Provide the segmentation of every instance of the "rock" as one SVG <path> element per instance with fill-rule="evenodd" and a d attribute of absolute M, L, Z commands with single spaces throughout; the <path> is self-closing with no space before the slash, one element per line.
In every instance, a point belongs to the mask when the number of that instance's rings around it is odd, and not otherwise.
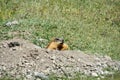
<path fill-rule="evenodd" d="M 28 71 L 23 71 L 23 74 L 25 74 L 26 80 L 34 80 L 36 78 L 33 76 L 33 72 L 30 70 L 26 70 Z"/>
<path fill-rule="evenodd" d="M 15 20 L 11 22 L 10 21 L 5 24 L 5 26 L 9 26 L 7 27 L 14 25 L 18 25 L 20 23 L 16 20 Z"/>
<path fill-rule="evenodd" d="M 50 73 L 51 68 L 45 68 L 47 69 L 42 72 L 49 73 Z"/>
<path fill-rule="evenodd" d="M 104 71 L 103 70 L 99 70 L 96 72 L 100 75 L 104 75 Z"/>
<path fill-rule="evenodd" d="M 38 79 L 34 79 L 37 80 L 43 80 L 39 78 L 36 78 Z"/>
<path fill-rule="evenodd" d="M 111 57 L 110 57 L 106 55 L 106 56 L 103 57 L 107 60 L 111 60 L 110 61 L 112 60 Z"/>
<path fill-rule="evenodd" d="M 100 62 L 101 61 L 100 58 L 96 57 L 95 60 L 95 61 Z"/>
<path fill-rule="evenodd" d="M 85 65 L 88 67 L 91 67 L 95 65 L 89 63 Z"/>
<path fill-rule="evenodd" d="M 56 58 L 56 56 L 55 55 L 48 57 L 52 60 L 55 60 Z"/>
<path fill-rule="evenodd" d="M 46 42 L 48 40 L 41 38 L 39 38 L 39 41 L 42 42 Z"/>
<path fill-rule="evenodd" d="M 102 65 L 100 64 L 102 63 L 98 62 L 97 61 L 96 66 L 100 67 Z"/>
<path fill-rule="evenodd" d="M 39 78 L 45 80 L 49 80 L 49 77 L 44 74 L 45 73 L 39 72 L 34 72 L 34 74 L 35 78 Z"/>
<path fill-rule="evenodd" d="M 91 76 L 93 76 L 97 77 L 99 75 L 97 73 L 93 72 L 92 71 Z"/>

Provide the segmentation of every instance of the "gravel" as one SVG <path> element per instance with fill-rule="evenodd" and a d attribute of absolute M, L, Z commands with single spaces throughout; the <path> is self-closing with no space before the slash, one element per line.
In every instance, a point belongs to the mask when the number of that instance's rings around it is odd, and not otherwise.
<path fill-rule="evenodd" d="M 0 43 L 0 77 L 7 75 L 9 75 L 15 78 L 20 78 L 21 76 L 27 80 L 34 80 L 34 79 L 38 80 L 42 79 L 45 80 L 49 80 L 49 78 L 48 76 L 52 73 L 60 77 L 63 76 L 71 77 L 75 75 L 75 72 L 79 72 L 85 74 L 85 75 L 96 76 L 96 77 L 99 76 L 103 75 L 112 74 L 114 73 L 114 70 L 120 70 L 120 61 L 112 60 L 108 55 L 104 56 L 97 54 L 88 54 L 81 51 L 80 50 L 76 51 L 73 50 L 61 51 L 54 50 L 54 51 L 41 48 L 40 47 L 33 44 L 28 41 L 21 39 L 11 39 L 13 40 L 4 41 Z M 15 46 L 13 43 L 16 43 Z M 12 47 L 10 44 L 12 43 Z M 109 70 L 107 69 L 108 67 L 109 69 Z"/>

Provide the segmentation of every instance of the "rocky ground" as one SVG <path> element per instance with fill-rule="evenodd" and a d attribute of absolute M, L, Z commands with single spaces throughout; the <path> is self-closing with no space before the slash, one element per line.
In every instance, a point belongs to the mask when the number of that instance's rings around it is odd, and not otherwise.
<path fill-rule="evenodd" d="M 81 51 L 74 51 L 70 50 L 66 51 L 54 51 L 41 48 L 33 44 L 28 41 L 20 39 L 11 39 L 13 40 L 4 41 L 0 43 L 0 77 L 7 75 L 17 78 L 21 77 L 21 76 L 28 80 L 33 80 L 36 78 L 40 78 L 48 80 L 48 75 L 51 74 L 56 73 L 54 74 L 60 77 L 64 75 L 65 76 L 69 77 L 74 76 L 75 72 L 79 72 L 86 75 L 97 76 L 108 74 L 113 74 L 112 70 L 120 70 L 120 61 L 117 61 L 113 60 L 108 56 L 103 56 L 96 54 L 87 54 Z"/>

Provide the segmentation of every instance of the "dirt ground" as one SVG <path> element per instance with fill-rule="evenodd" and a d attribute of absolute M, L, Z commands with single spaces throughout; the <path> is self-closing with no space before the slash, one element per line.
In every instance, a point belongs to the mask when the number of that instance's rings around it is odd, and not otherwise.
<path fill-rule="evenodd" d="M 104 56 L 97 54 L 88 54 L 83 52 L 79 50 L 76 51 L 72 50 L 61 51 L 44 49 L 31 43 L 28 41 L 21 39 L 12 39 L 6 41 L 0 42 L 0 77 L 1 77 L 7 74 L 8 75 L 15 77 L 18 77 L 23 76 L 27 78 L 39 77 L 46 78 L 50 73 L 60 76 L 69 76 L 67 77 L 74 76 L 75 72 L 79 72 L 86 75 L 97 76 L 103 75 L 106 74 L 113 74 L 113 71 L 111 70 L 120 70 L 120 61 L 117 61 L 113 60 L 108 56 Z M 110 68 L 108 71 L 107 68 Z M 29 78 L 28 80 L 30 80 Z"/>

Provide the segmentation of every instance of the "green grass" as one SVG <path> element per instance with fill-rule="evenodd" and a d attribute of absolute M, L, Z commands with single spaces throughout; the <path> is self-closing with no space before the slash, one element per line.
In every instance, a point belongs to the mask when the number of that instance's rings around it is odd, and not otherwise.
<path fill-rule="evenodd" d="M 69 45 L 71 50 L 80 50 L 89 52 L 93 53 L 97 53 L 101 54 L 108 55 L 115 59 L 119 59 L 120 55 L 119 53 L 120 51 L 120 23 L 120 17 L 119 19 L 120 14 L 119 9 L 120 11 L 120 1 L 118 0 L 112 1 L 114 0 L 86 0 L 88 1 L 80 0 L 30 0 L 16 0 L 18 1 L 12 0 L 11 1 L 5 0 L 1 0 L 0 3 L 0 31 L 0 40 L 4 40 L 12 38 L 18 36 L 16 37 L 21 37 L 30 41 L 42 47 L 45 47 L 48 42 L 42 43 L 39 40 L 39 38 L 47 39 L 48 41 L 52 39 L 50 38 L 57 37 L 62 37 L 64 38 L 66 43 Z M 20 25 L 9 27 L 11 28 L 5 27 L 2 26 L 8 21 L 16 20 L 14 19 L 19 20 L 20 24 Z"/>
<path fill-rule="evenodd" d="M 119 75 L 120 77 L 120 72 L 116 72 L 116 74 L 112 75 L 114 74 L 103 76 L 105 77 L 98 77 L 86 76 L 78 73 L 75 77 L 67 79 L 69 78 L 65 77 L 62 77 L 58 79 L 58 78 L 58 77 L 52 75 L 52 77 L 50 77 L 50 80 L 59 80 L 59 79 L 62 80 L 119 80 L 120 79 Z"/>
<path fill-rule="evenodd" d="M 52 38 L 57 37 L 62 37 L 66 40 L 65 41 L 69 46 L 71 50 L 81 50 L 86 52 L 95 53 L 111 56 L 114 59 L 120 60 L 120 10 L 120 1 L 118 0 L 0 0 L 0 41 L 7 40 L 12 38 L 17 37 L 23 38 L 32 42 L 44 48 Z M 7 21 L 11 21 L 13 20 L 17 20 L 21 23 L 19 25 L 15 25 L 10 27 L 4 27 L 4 25 Z M 41 42 L 39 41 L 40 37 L 47 40 L 47 42 Z"/>

